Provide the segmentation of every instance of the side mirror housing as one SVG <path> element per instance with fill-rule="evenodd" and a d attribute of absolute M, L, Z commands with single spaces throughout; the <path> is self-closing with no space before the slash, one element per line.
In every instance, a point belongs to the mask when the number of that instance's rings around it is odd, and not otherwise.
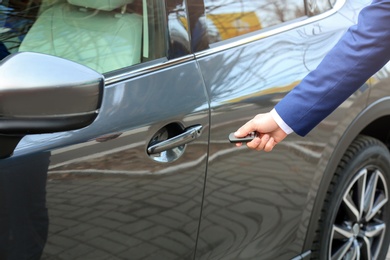
<path fill-rule="evenodd" d="M 104 77 L 95 71 L 77 63 L 57 57 L 38 53 L 20 52 L 9 56 L 0 63 L 0 157 L 6 157 L 12 154 L 14 147 L 5 150 L 1 140 L 7 139 L 7 143 L 16 136 L 20 137 L 19 140 L 25 135 L 57 132 L 78 129 L 87 126 L 93 122 L 97 116 L 101 105 L 104 86 Z"/>

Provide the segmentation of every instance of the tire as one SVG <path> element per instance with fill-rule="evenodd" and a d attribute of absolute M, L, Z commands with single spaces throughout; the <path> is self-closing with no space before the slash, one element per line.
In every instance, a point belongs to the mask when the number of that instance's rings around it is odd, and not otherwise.
<path fill-rule="evenodd" d="M 390 238 L 390 203 L 389 199 L 390 183 L 390 153 L 384 144 L 375 138 L 359 135 L 349 147 L 340 162 L 329 187 L 319 221 L 312 249 L 312 259 L 385 259 L 388 250 Z"/>

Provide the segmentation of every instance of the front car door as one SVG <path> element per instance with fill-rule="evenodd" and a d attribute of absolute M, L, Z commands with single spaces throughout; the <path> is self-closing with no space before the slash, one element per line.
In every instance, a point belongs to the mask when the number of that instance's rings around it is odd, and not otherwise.
<path fill-rule="evenodd" d="M 3 58 L 12 53 L 23 51 L 46 53 L 77 62 L 104 74 L 105 86 L 101 108 L 97 119 L 89 126 L 79 130 L 49 134 L 24 136 L 11 157 L 0 160 L 0 223 L 1 233 L 0 254 L 2 259 L 193 259 L 200 215 L 207 159 L 209 116 L 208 100 L 201 76 L 190 50 L 185 1 L 134 0 L 120 1 L 16 1 L 11 0 L 0 3 L 2 14 L 1 54 Z"/>

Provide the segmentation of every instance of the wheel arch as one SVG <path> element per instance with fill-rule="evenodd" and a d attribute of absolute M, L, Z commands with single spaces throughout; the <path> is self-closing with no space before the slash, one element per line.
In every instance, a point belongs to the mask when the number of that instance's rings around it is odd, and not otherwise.
<path fill-rule="evenodd" d="M 315 198 L 308 224 L 306 237 L 304 245 L 303 252 L 310 250 L 315 237 L 319 217 L 320 217 L 323 204 L 327 191 L 337 167 L 341 159 L 349 146 L 358 135 L 361 134 L 367 135 L 378 139 L 384 143 L 389 149 L 390 145 L 390 97 L 385 97 L 374 102 L 365 108 L 352 122 L 341 137 L 333 152 L 329 158 L 327 165 L 323 173 L 321 181 L 319 182 L 317 194 Z"/>

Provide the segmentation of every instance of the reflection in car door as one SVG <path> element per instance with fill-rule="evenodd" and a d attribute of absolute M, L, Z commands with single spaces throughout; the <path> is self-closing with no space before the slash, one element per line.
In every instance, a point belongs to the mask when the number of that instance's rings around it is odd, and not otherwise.
<path fill-rule="evenodd" d="M 217 12 L 211 17 L 219 22 L 207 28 L 222 26 L 221 30 L 226 29 L 223 34 L 216 31 L 208 37 L 214 43 L 209 50 L 204 50 L 196 54 L 210 97 L 211 118 L 210 139 L 210 150 L 204 203 L 196 259 L 291 259 L 301 254 L 305 239 L 307 222 L 311 204 L 307 204 L 308 198 L 315 195 L 315 191 L 310 190 L 314 172 L 322 172 L 317 167 L 329 137 L 329 126 L 335 123 L 321 125 L 303 140 L 293 134 L 270 153 L 260 153 L 251 151 L 244 146 L 238 149 L 227 142 L 227 138 L 229 134 L 259 113 L 266 113 L 317 64 L 351 22 L 336 13 L 314 23 L 301 23 L 299 18 L 292 22 L 283 30 L 283 25 L 255 33 L 248 32 L 247 38 L 243 37 L 225 39 L 230 36 L 238 36 L 243 29 L 237 21 L 234 26 L 226 13 L 233 12 L 235 17 L 242 17 L 250 13 L 248 5 L 269 6 L 268 1 L 256 1 L 222 2 L 206 1 L 206 19 L 208 12 Z M 260 8 L 259 20 L 265 26 L 265 21 L 275 22 L 266 15 L 273 17 L 272 8 Z M 304 10 L 303 1 L 288 1 L 300 4 Z M 243 12 L 241 16 L 234 12 Z M 217 13 L 220 8 L 222 16 Z M 305 12 L 294 12 L 301 15 Z M 252 17 L 250 21 L 256 24 Z"/>
<path fill-rule="evenodd" d="M 196 63 L 191 56 L 177 56 L 173 61 L 155 62 L 145 70 L 141 69 L 149 63 L 139 65 L 138 76 L 118 77 L 122 79 L 107 78 L 101 110 L 95 122 L 84 129 L 62 133 L 26 136 L 20 143 L 12 157 L 0 161 L 0 215 L 0 259 L 38 259 L 44 246 L 43 259 L 193 259 L 199 221 L 207 159 L 209 114 L 207 97 Z M 161 142 L 168 139 L 167 143 Z"/>

